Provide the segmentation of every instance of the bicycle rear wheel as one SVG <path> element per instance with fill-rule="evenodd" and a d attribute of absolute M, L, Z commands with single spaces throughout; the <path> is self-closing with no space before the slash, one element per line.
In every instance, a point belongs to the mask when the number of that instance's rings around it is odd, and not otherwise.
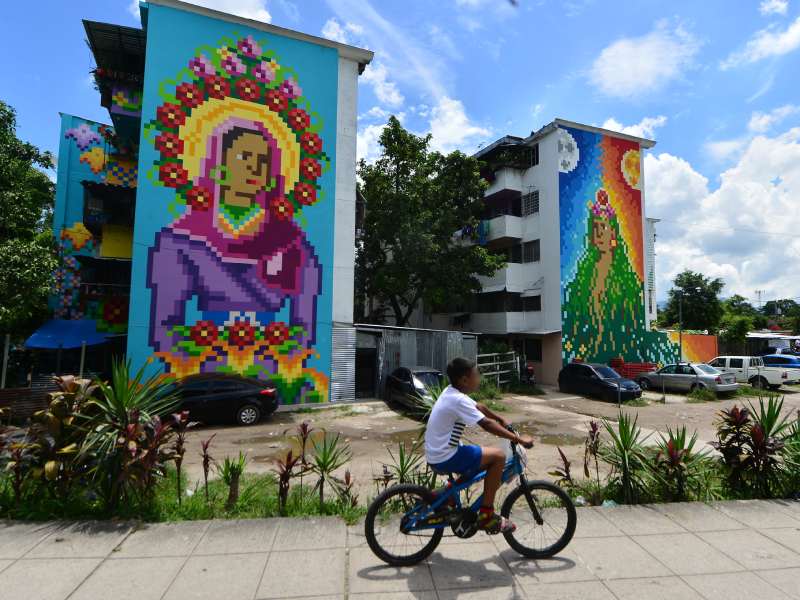
<path fill-rule="evenodd" d="M 519 486 L 509 494 L 502 507 L 501 514 L 515 523 L 516 531 L 503 534 L 510 546 L 521 555 L 531 558 L 550 558 L 565 548 L 574 535 L 577 518 L 575 507 L 569 495 L 559 487 L 551 483 L 543 481 L 531 481 L 526 484 L 542 522 L 538 523 L 530 506 L 523 485 Z"/>
<path fill-rule="evenodd" d="M 426 558 L 435 550 L 442 538 L 444 526 L 434 529 L 428 528 L 405 533 L 400 529 L 404 515 L 416 507 L 426 508 L 434 499 L 430 490 L 421 486 L 410 484 L 399 484 L 389 488 L 379 495 L 369 507 L 365 522 L 365 533 L 369 547 L 378 558 L 392 566 L 410 566 L 418 563 Z"/>

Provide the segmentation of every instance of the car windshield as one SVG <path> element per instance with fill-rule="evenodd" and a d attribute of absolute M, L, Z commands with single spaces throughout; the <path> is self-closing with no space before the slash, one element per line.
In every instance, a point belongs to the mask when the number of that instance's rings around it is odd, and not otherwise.
<path fill-rule="evenodd" d="M 708 374 L 718 374 L 718 370 L 709 365 L 705 364 L 695 364 L 694 367 L 703 373 Z"/>
<path fill-rule="evenodd" d="M 415 372 L 414 376 L 416 380 L 415 383 L 419 382 L 420 386 L 426 388 L 435 388 L 441 385 L 441 375 L 436 372 Z"/>
<path fill-rule="evenodd" d="M 600 375 L 601 378 L 606 379 L 619 379 L 620 375 L 613 369 L 609 367 L 602 366 L 598 367 L 595 367 L 596 372 Z"/>

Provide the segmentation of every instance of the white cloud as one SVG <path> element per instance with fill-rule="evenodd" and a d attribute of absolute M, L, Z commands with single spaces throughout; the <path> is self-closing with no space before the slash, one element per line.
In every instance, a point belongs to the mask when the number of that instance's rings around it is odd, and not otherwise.
<path fill-rule="evenodd" d="M 754 63 L 770 57 L 780 56 L 796 50 L 800 45 L 800 16 L 785 29 L 781 29 L 774 27 L 769 27 L 756 32 L 746 44 L 744 48 L 733 53 L 719 65 L 724 70 L 743 65 Z"/>
<path fill-rule="evenodd" d="M 373 119 L 387 119 L 391 113 L 389 111 L 385 110 L 378 106 L 374 106 L 366 112 L 358 116 L 358 120 Z"/>
<path fill-rule="evenodd" d="M 800 127 L 774 137 L 758 136 L 742 144 L 739 159 L 721 174 L 719 188 L 709 192 L 708 181 L 684 160 L 668 154 L 646 157 L 644 162 L 647 215 L 665 219 L 658 226 L 657 262 L 658 296 L 663 299 L 676 273 L 688 268 L 725 281 L 725 295 L 737 293 L 750 298 L 756 288 L 766 290 L 766 297 L 800 297 L 800 244 L 792 244 L 800 227 L 800 211 L 796 211 L 796 199 L 800 194 Z"/>
<path fill-rule="evenodd" d="M 654 117 L 643 117 L 640 122 L 632 125 L 626 126 L 616 120 L 612 117 L 608 119 L 602 124 L 602 128 L 638 137 L 651 139 L 654 135 L 656 129 L 665 125 L 668 117 L 661 115 Z"/>
<path fill-rule="evenodd" d="M 711 159 L 718 162 L 723 162 L 733 157 L 734 154 L 740 152 L 747 143 L 748 138 L 744 137 L 725 140 L 711 141 L 704 144 L 704 149 Z"/>
<path fill-rule="evenodd" d="M 448 33 L 436 25 L 430 25 L 428 31 L 432 45 L 446 54 L 450 59 L 461 59 L 461 54 L 456 45 Z"/>
<path fill-rule="evenodd" d="M 651 33 L 642 36 L 618 39 L 603 49 L 592 65 L 589 74 L 589 80 L 605 94 L 613 97 L 626 98 L 638 96 L 663 89 L 672 80 L 680 78 L 685 70 L 691 66 L 693 58 L 700 46 L 696 38 L 679 25 L 670 29 L 666 22 L 660 22 Z"/>
<path fill-rule="evenodd" d="M 404 97 L 400 92 L 395 82 L 388 80 L 388 71 L 385 65 L 379 62 L 372 62 L 366 68 L 364 72 L 361 76 L 361 81 L 372 86 L 375 94 L 379 101 L 391 107 L 399 107 L 404 101 Z"/>
<path fill-rule="evenodd" d="M 269 23 L 273 19 L 267 8 L 265 0 L 184 0 L 189 3 L 219 11 L 250 19 Z M 132 0 L 129 6 L 129 10 L 137 17 L 139 16 L 138 7 L 138 1 Z"/>
<path fill-rule="evenodd" d="M 368 163 L 374 162 L 380 154 L 380 149 L 379 138 L 385 126 L 384 124 L 373 124 L 360 129 L 357 133 L 357 156 L 358 160 L 364 159 Z"/>
<path fill-rule="evenodd" d="M 480 138 L 484 138 L 490 134 L 489 130 L 471 123 L 466 114 L 462 101 L 444 96 L 432 110 L 430 123 L 432 138 L 432 147 L 443 152 L 447 152 L 458 149 L 468 153 L 471 149 L 464 147 L 472 144 L 477 145 Z"/>
<path fill-rule="evenodd" d="M 788 8 L 788 0 L 762 0 L 759 6 L 759 10 L 762 15 L 770 15 L 775 14 L 786 15 Z"/>
<path fill-rule="evenodd" d="M 325 23 L 321 31 L 323 37 L 344 44 L 352 44 L 356 43 L 352 37 L 352 35 L 358 36 L 363 34 L 363 27 L 357 23 L 347 22 L 343 25 L 338 22 L 335 18 L 330 18 Z"/>
<path fill-rule="evenodd" d="M 757 111 L 753 113 L 747 127 L 751 132 L 758 133 L 763 133 L 767 131 L 787 117 L 800 112 L 800 106 L 788 104 L 774 109 L 767 113 Z"/>

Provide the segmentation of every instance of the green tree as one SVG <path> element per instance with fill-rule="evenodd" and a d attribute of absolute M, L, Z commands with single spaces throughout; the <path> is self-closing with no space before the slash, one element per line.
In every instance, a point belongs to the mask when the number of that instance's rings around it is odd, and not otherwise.
<path fill-rule="evenodd" d="M 18 332 L 31 327 L 46 313 L 48 291 L 56 263 L 54 248 L 50 231 L 55 186 L 42 170 L 54 167 L 51 153 L 41 151 L 31 144 L 21 141 L 16 134 L 16 115 L 14 109 L 0 100 L 0 262 L 3 266 L 0 270 L 0 332 Z"/>
<path fill-rule="evenodd" d="M 754 328 L 753 324 L 753 320 L 750 316 L 739 314 L 740 315 L 726 314 L 719 323 L 721 328 L 720 337 L 722 341 L 733 344 L 744 344 L 748 333 Z"/>
<path fill-rule="evenodd" d="M 476 229 L 478 223 L 485 183 L 479 175 L 480 162 L 457 151 L 446 155 L 429 149 L 431 136 L 417 136 L 404 129 L 396 117 L 391 117 L 380 138 L 382 153 L 373 165 L 361 160 L 358 167 L 360 189 L 365 201 L 363 232 L 357 251 L 356 270 L 357 296 L 372 298 L 391 307 L 397 325 L 405 325 L 420 301 L 431 307 L 454 306 L 481 289 L 476 275 L 490 276 L 505 262 L 478 245 L 459 243 L 454 234 L 467 228 Z"/>
<path fill-rule="evenodd" d="M 751 327 L 755 329 L 763 328 L 767 326 L 767 318 L 755 307 L 751 304 L 741 295 L 736 294 L 722 301 L 723 315 L 723 320 L 729 321 L 736 317 L 748 317 L 751 321 Z M 722 328 L 726 327 L 721 324 Z"/>
<path fill-rule="evenodd" d="M 673 283 L 673 287 L 669 292 L 667 306 L 660 316 L 660 323 L 664 326 L 679 326 L 679 302 L 682 302 L 683 329 L 716 331 L 723 315 L 723 307 L 719 297 L 725 283 L 719 278 L 711 279 L 701 274 L 686 270 L 676 276 Z"/>

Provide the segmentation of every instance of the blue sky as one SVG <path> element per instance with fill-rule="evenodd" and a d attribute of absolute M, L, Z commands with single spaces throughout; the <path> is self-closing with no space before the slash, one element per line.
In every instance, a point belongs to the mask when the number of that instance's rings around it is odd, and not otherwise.
<path fill-rule="evenodd" d="M 355 0 L 197 0 L 200 4 L 374 49 L 376 60 L 361 79 L 359 94 L 359 154 L 374 158 L 377 138 L 388 114 L 398 114 L 407 127 L 419 133 L 431 131 L 435 148 L 470 152 L 504 134 L 526 135 L 557 116 L 650 137 L 659 141 L 645 161 L 647 215 L 662 218 L 657 249 L 658 296 L 664 298 L 672 276 L 685 267 L 724 278 L 728 292 L 755 298 L 755 290 L 763 290 L 762 298 L 800 296 L 800 88 L 800 0 L 677 1 L 643 0 L 519 0 L 517 8 L 506 0 L 377 1 Z M 88 75 L 94 64 L 84 40 L 81 18 L 138 26 L 131 0 L 38 1 L 35 16 L 25 2 L 4 7 L 9 24 L 1 41 L 4 76 L 0 97 L 17 108 L 20 136 L 50 151 L 57 148 L 59 110 L 107 122 Z"/>

